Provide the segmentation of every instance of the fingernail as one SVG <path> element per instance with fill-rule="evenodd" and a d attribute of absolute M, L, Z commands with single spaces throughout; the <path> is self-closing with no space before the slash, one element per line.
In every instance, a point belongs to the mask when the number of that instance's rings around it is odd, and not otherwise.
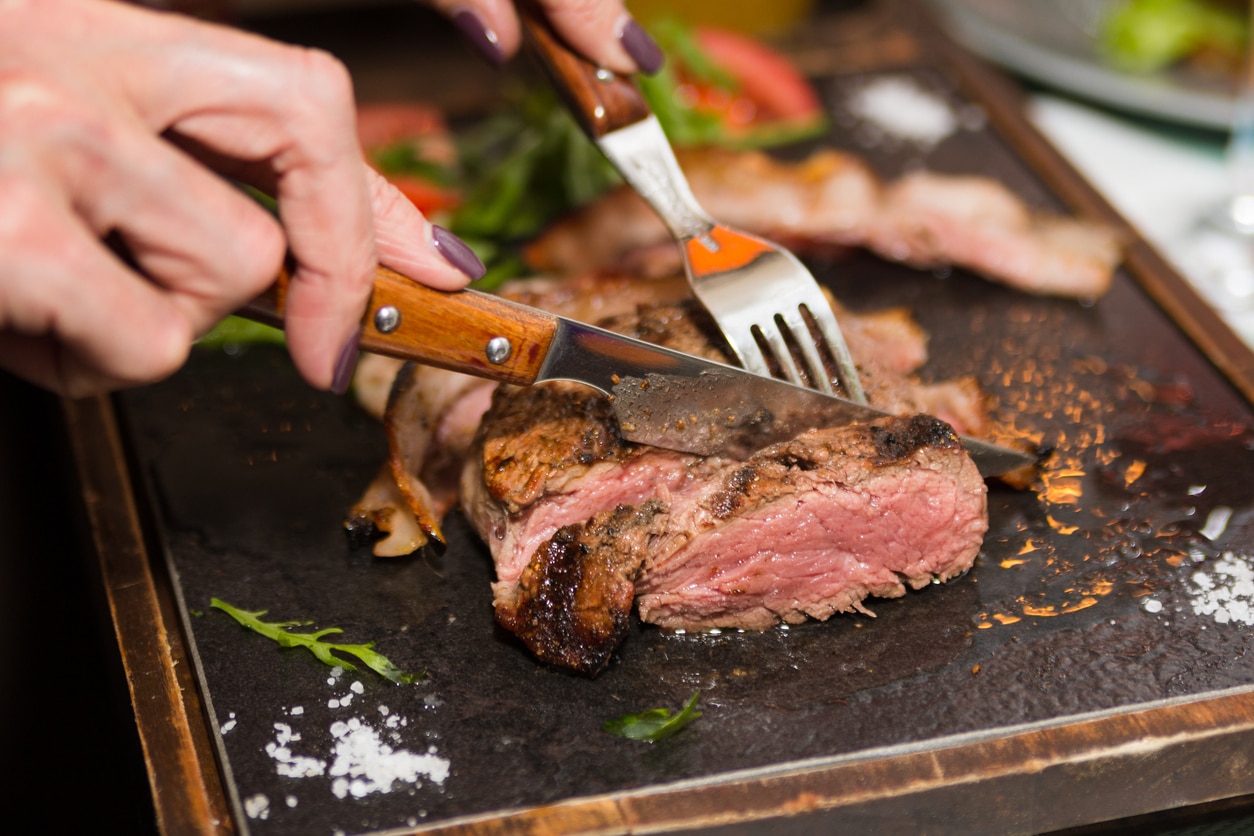
<path fill-rule="evenodd" d="M 473 10 L 463 9 L 452 15 L 452 21 L 474 48 L 493 65 L 498 66 L 504 64 L 505 56 L 500 46 L 497 36 Z"/>
<path fill-rule="evenodd" d="M 359 327 L 343 346 L 337 359 L 331 387 L 333 394 L 342 395 L 348 392 L 354 375 L 359 355 L 359 347 L 361 336 L 361 330 Z"/>
<path fill-rule="evenodd" d="M 432 225 L 432 231 L 433 239 L 437 249 L 444 258 L 454 267 L 465 274 L 473 280 L 481 278 L 486 272 L 485 265 L 467 244 L 448 230 L 438 225 Z"/>
<path fill-rule="evenodd" d="M 619 40 L 625 50 L 642 72 L 652 75 L 660 70 L 664 62 L 664 54 L 654 39 L 633 18 L 627 17 L 622 26 Z"/>

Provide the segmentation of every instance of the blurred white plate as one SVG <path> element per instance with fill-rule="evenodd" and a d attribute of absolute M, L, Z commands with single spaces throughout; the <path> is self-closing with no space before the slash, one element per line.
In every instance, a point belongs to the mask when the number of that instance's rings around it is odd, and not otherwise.
<path fill-rule="evenodd" d="M 1115 0 L 931 0 L 953 37 L 977 54 L 1039 83 L 1113 108 L 1173 122 L 1226 130 L 1231 120 L 1233 101 L 1231 94 L 1183 73 L 1166 73 L 1149 76 L 1129 75 L 1106 66 L 1097 54 L 1093 39 L 1103 16 Z"/>

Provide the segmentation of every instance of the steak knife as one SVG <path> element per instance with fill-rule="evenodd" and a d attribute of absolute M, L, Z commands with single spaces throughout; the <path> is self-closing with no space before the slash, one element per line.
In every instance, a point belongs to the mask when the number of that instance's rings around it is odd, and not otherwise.
<path fill-rule="evenodd" d="M 893 415 L 873 407 L 641 341 L 485 293 L 468 290 L 450 292 L 431 289 L 381 266 L 376 272 L 373 294 L 363 324 L 361 349 L 467 374 L 522 386 L 558 379 L 586 384 L 610 396 L 623 436 L 633 442 L 691 453 L 743 458 L 770 444 L 791 438 L 807 429 L 878 420 Z M 1032 465 L 1036 458 L 1024 452 L 962 435 L 961 441 L 984 477 L 998 476 Z M 287 278 L 286 272 L 273 287 L 239 313 L 281 327 Z"/>

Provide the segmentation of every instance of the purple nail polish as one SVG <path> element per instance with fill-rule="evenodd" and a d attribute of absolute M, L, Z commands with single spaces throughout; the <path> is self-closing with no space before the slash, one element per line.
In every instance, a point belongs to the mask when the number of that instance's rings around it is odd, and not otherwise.
<path fill-rule="evenodd" d="M 436 248 L 445 259 L 453 266 L 474 280 L 481 278 L 486 272 L 486 268 L 482 261 L 466 243 L 445 228 L 433 224 L 432 233 Z"/>
<path fill-rule="evenodd" d="M 654 39 L 633 19 L 628 19 L 624 25 L 619 38 L 624 49 L 637 65 L 642 72 L 652 75 L 660 70 L 664 62 L 664 54 Z"/>
<path fill-rule="evenodd" d="M 474 48 L 494 66 L 501 66 L 505 60 L 505 56 L 499 44 L 498 38 L 495 32 L 487 27 L 483 21 L 473 10 L 463 9 L 454 14 L 451 19 L 454 24 Z"/>
<path fill-rule="evenodd" d="M 361 329 L 358 329 L 343 346 L 337 359 L 331 387 L 331 391 L 335 394 L 340 395 L 347 393 L 354 375 L 359 355 L 359 347 L 361 336 Z"/>

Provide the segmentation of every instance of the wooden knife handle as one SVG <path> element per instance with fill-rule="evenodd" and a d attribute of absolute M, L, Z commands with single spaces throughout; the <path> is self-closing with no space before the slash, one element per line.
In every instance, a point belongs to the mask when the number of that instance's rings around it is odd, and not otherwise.
<path fill-rule="evenodd" d="M 570 49 L 554 31 L 533 0 L 520 0 L 517 5 L 527 43 L 585 131 L 595 140 L 613 131 L 641 121 L 650 115 L 649 107 L 638 90 L 630 80 L 596 66 Z"/>
<path fill-rule="evenodd" d="M 363 322 L 361 349 L 516 385 L 529 385 L 536 380 L 557 328 L 556 316 L 488 294 L 468 290 L 449 292 L 431 289 L 382 266 L 376 272 L 373 293 Z M 285 269 L 271 288 L 239 312 L 244 316 L 276 326 L 282 326 L 289 275 Z"/>

